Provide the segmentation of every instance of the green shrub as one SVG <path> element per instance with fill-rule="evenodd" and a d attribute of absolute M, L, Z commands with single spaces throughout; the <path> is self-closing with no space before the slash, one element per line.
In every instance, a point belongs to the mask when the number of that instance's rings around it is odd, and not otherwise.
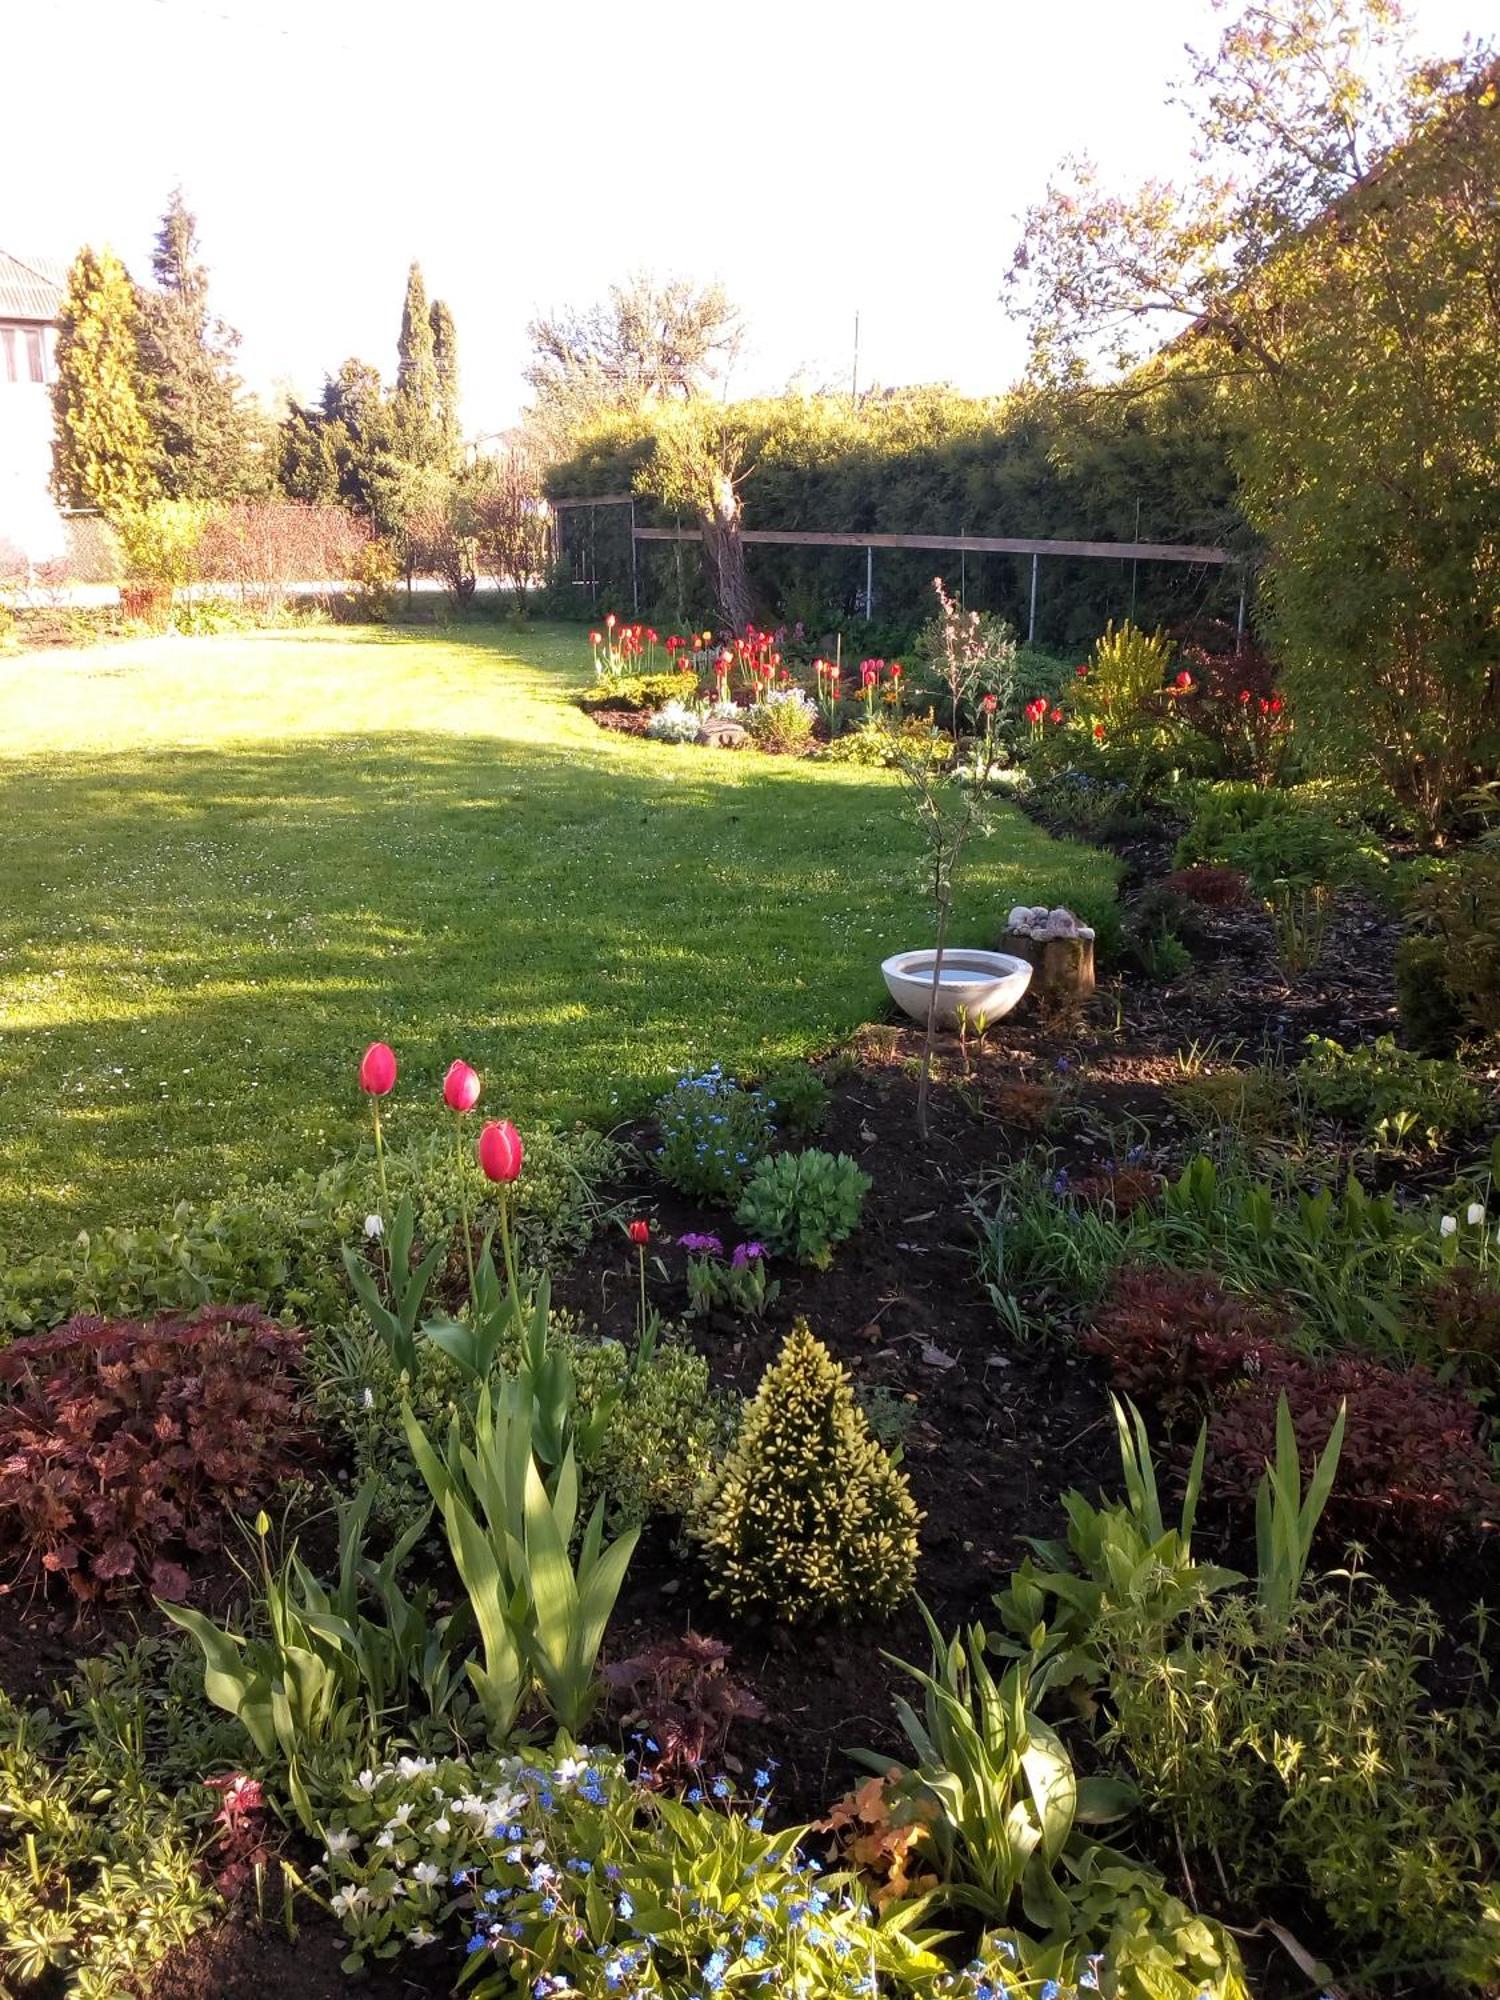
<path fill-rule="evenodd" d="M 830 1614 L 847 1617 L 892 1613 L 910 1595 L 916 1575 L 918 1512 L 904 1477 L 873 1437 L 846 1372 L 800 1320 L 742 1415 L 734 1445 L 705 1486 L 692 1527 L 714 1592 L 739 1614 L 759 1612 L 789 1623 Z"/>
<path fill-rule="evenodd" d="M 848 1237 L 857 1226 L 871 1180 L 850 1156 L 811 1149 L 798 1154 L 782 1154 L 761 1160 L 754 1168 L 736 1212 L 736 1221 L 772 1253 L 792 1256 L 821 1270 L 830 1266 L 834 1247 Z"/>
<path fill-rule="evenodd" d="M 815 703 L 798 686 L 770 691 L 747 711 L 744 720 L 750 736 L 763 750 L 783 754 L 794 754 L 806 748 L 811 741 L 818 711 Z"/>
<path fill-rule="evenodd" d="M 1434 875 L 1413 893 L 1410 904 L 1421 935 L 1438 951 L 1407 951 L 1401 971 L 1403 1008 L 1416 1002 L 1413 1040 L 1422 1035 L 1421 1047 L 1435 1044 L 1443 1009 L 1451 1008 L 1467 1034 L 1486 1039 L 1500 1036 L 1500 848 L 1479 847 L 1463 855 L 1452 868 Z M 1435 971 L 1440 995 L 1421 999 L 1415 990 L 1420 975 Z M 1435 1047 L 1438 1054 L 1451 1050 L 1452 1042 Z"/>
<path fill-rule="evenodd" d="M 1203 863 L 1231 866 L 1245 873 L 1262 896 L 1269 898 L 1280 888 L 1369 883 L 1385 866 L 1384 849 L 1367 835 L 1286 790 L 1236 781 L 1188 787 L 1182 795 L 1193 813 L 1188 827 L 1177 843 L 1173 864 L 1180 868 Z"/>
<path fill-rule="evenodd" d="M 628 676 L 604 676 L 575 698 L 585 708 L 604 707 L 626 707 L 655 711 L 670 701 L 691 699 L 697 689 L 694 677 L 681 672 Z"/>
<path fill-rule="evenodd" d="M 1215 1857 L 1249 1913 L 1296 1885 L 1320 1905 L 1349 1948 L 1359 1951 L 1363 1977 L 1412 1971 L 1489 1991 L 1500 1952 L 1500 1864 L 1494 1836 L 1500 1821 L 1500 1733 L 1492 1705 L 1434 1708 L 1424 1683 L 1441 1631 L 1427 1607 L 1402 1607 L 1378 1585 L 1356 1579 L 1343 1591 L 1326 1589 L 1300 1600 L 1279 1642 L 1267 1646 L 1252 1607 L 1241 1597 L 1221 1599 L 1194 1612 L 1182 1641 L 1173 1651 L 1116 1651 L 1110 1668 L 1111 1744 L 1126 1755 L 1146 1797 L 1195 1854 Z"/>
<path fill-rule="evenodd" d="M 657 1104 L 658 1143 L 654 1154 L 661 1177 L 687 1195 L 726 1203 L 736 1197 L 769 1144 L 767 1105 L 759 1094 L 745 1091 L 716 1064 L 700 1075 L 685 1074 Z"/>
<path fill-rule="evenodd" d="M 234 1726 L 206 1711 L 197 1693 L 198 1673 L 186 1649 L 152 1639 L 85 1661 L 60 1695 L 61 1716 L 39 1706 L 25 1711 L 0 1692 L 0 1792 L 4 1797 L 4 1836 L 0 1843 L 0 1992 L 55 1991 L 94 2000 L 143 1989 L 157 1963 L 223 1908 L 203 1861 L 203 1836 L 223 1797 L 202 1787 L 202 1774 L 227 1767 L 236 1750 Z"/>
<path fill-rule="evenodd" d="M 783 1139 L 805 1140 L 817 1135 L 826 1123 L 829 1094 L 827 1086 L 816 1071 L 804 1064 L 775 1072 L 761 1082 L 760 1093 L 777 1136 Z"/>
<path fill-rule="evenodd" d="M 602 1436 L 579 1464 L 582 1515 L 603 1495 L 612 1529 L 641 1524 L 652 1517 L 683 1517 L 731 1425 L 733 1403 L 712 1390 L 707 1363 L 690 1345 L 669 1335 L 660 1339 L 645 1362 L 636 1361 L 619 1342 L 599 1339 L 574 1316 L 556 1308 L 551 1315 L 551 1341 L 571 1365 L 578 1401 L 577 1429 L 586 1433 L 598 1408 L 611 1406 Z M 404 1378 L 378 1335 L 360 1321 L 311 1341 L 305 1362 L 323 1424 L 340 1435 L 349 1453 L 355 1485 L 372 1486 L 371 1523 L 390 1537 L 426 1507 L 427 1495 L 406 1448 L 402 1406 L 408 1402 L 428 1435 L 442 1438 L 455 1419 L 464 1438 L 471 1439 L 475 1388 L 472 1378 L 435 1343 L 420 1344 L 418 1375 Z M 520 1358 L 518 1341 L 497 1356 L 499 1366 L 514 1370 Z"/>
<path fill-rule="evenodd" d="M 1467 1080 L 1457 1064 L 1403 1051 L 1389 1035 L 1349 1050 L 1330 1038 L 1312 1036 L 1295 1073 L 1298 1087 L 1315 1112 L 1362 1128 L 1369 1136 L 1380 1137 L 1394 1124 L 1401 1130 L 1413 1129 L 1434 1145 L 1472 1129 L 1483 1120 L 1487 1104 L 1481 1091 Z"/>
<path fill-rule="evenodd" d="M 904 755 L 914 755 L 938 764 L 949 762 L 955 753 L 954 740 L 936 725 L 931 715 L 903 717 L 894 722 L 882 718 L 860 722 L 825 746 L 820 754 L 831 762 L 876 768 L 894 768 Z"/>
<path fill-rule="evenodd" d="M 736 1399 L 713 1390 L 707 1361 L 691 1346 L 677 1339 L 661 1339 L 643 1366 L 618 1342 L 591 1340 L 575 1335 L 566 1342 L 577 1384 L 581 1412 L 585 1417 L 606 1398 L 616 1399 L 600 1445 L 581 1468 L 581 1511 L 586 1513 L 598 1495 L 605 1495 L 610 1526 L 615 1529 L 658 1518 L 685 1518 L 709 1471 L 714 1454 L 723 1448 L 732 1429 Z"/>
<path fill-rule="evenodd" d="M 1432 1058 L 1451 1057 L 1464 1031 L 1464 1012 L 1446 984 L 1447 951 L 1442 938 L 1417 931 L 1406 935 L 1398 943 L 1395 962 L 1395 978 L 1398 1010 L 1404 1035 L 1415 1051 Z"/>

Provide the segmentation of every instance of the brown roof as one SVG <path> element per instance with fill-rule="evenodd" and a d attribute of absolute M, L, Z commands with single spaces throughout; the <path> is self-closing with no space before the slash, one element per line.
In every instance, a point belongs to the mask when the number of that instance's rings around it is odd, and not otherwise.
<path fill-rule="evenodd" d="M 0 319 L 52 322 L 56 319 L 61 306 L 66 279 L 66 265 L 55 260 L 39 258 L 18 258 L 0 248 Z"/>

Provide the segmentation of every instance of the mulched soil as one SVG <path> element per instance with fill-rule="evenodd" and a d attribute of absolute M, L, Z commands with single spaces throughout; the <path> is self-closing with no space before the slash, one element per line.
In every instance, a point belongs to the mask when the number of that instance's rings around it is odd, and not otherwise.
<path fill-rule="evenodd" d="M 1113 980 L 1074 1024 L 1042 1023 L 1028 1010 L 996 1026 L 966 1062 L 950 1039 L 942 1045 L 927 1143 L 915 1134 L 916 1072 L 922 1037 L 908 1023 L 873 1026 L 827 1068 L 833 1084 L 828 1127 L 817 1143 L 851 1154 L 874 1178 L 860 1233 L 826 1273 L 780 1268 L 781 1294 L 761 1324 L 688 1322 L 719 1383 L 750 1392 L 793 1320 L 804 1316 L 864 1389 L 882 1388 L 910 1412 L 904 1463 L 923 1514 L 919 1589 L 943 1628 L 988 1615 L 991 1596 L 1025 1552 L 1025 1537 L 1060 1532 L 1060 1493 L 1115 1482 L 1116 1457 L 1105 1389 L 1097 1369 L 1065 1340 L 1010 1343 L 977 1281 L 968 1193 L 986 1173 L 1042 1144 L 1075 1176 L 1100 1167 L 1143 1138 L 1152 1164 L 1165 1171 L 1195 1147 L 1167 1095 L 1189 1045 L 1245 1060 L 1297 1046 L 1310 1031 L 1358 1040 L 1394 1026 L 1393 922 L 1385 912 L 1348 897 L 1335 910 L 1323 965 L 1294 980 L 1279 972 L 1269 925 L 1257 912 L 1204 913 L 1192 971 L 1168 986 Z M 854 1780 L 846 1749 L 900 1750 L 891 1703 L 903 1680 L 885 1654 L 925 1662 L 928 1640 L 916 1607 L 881 1628 L 789 1633 L 733 1624 L 709 1596 L 697 1561 L 660 1528 L 643 1537 L 609 1634 L 613 1658 L 692 1627 L 731 1641 L 735 1671 L 762 1699 L 767 1720 L 735 1737 L 741 1759 L 778 1759 L 776 1810 L 785 1819 L 816 1819 Z M 151 1988 L 151 2000 L 228 2000 L 268 1991 L 304 2000 L 345 1993 L 338 1931 L 304 1904 L 297 1941 L 238 1912 L 173 1956 Z M 126 1615 L 78 1624 L 42 1603 L 0 1600 L 0 1686 L 33 1701 L 79 1656 L 135 1629 Z M 680 1233 L 713 1228 L 736 1240 L 731 1218 L 666 1190 L 649 1169 L 650 1130 L 637 1128 L 630 1172 L 609 1195 L 653 1220 L 653 1302 L 669 1320 L 686 1312 Z M 554 1298 L 609 1333 L 631 1337 L 636 1301 L 634 1254 L 611 1232 L 554 1279 Z M 371 1997 L 447 1992 L 447 1973 L 413 1958 L 363 1984 Z M 1476 1567 L 1450 1577 L 1388 1575 L 1394 1587 L 1419 1587 L 1457 1614 L 1474 1601 Z M 1060 1092 L 1061 1115 L 1040 1140 L 1017 1084 Z M 592 711 L 604 727 L 635 728 L 635 714 Z M 1141 852 L 1131 862 L 1159 872 L 1160 855 Z M 221 1576 L 204 1587 L 208 1602 L 230 1587 Z"/>

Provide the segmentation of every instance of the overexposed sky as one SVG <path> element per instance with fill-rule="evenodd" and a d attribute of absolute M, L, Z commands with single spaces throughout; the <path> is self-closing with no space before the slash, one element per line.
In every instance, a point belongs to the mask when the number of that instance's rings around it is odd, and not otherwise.
<path fill-rule="evenodd" d="M 82 242 L 110 243 L 140 275 L 167 192 L 180 181 L 197 218 L 217 310 L 243 333 L 242 372 L 260 390 L 285 379 L 306 396 L 350 353 L 392 372 L 405 272 L 411 256 L 456 314 L 470 434 L 513 422 L 524 398 L 525 322 L 539 307 L 588 303 L 633 267 L 722 281 L 745 312 L 750 338 L 731 387 L 736 394 L 848 378 L 857 309 L 862 383 L 948 380 L 976 394 L 1006 388 L 1023 366 L 1023 342 L 997 298 L 1019 216 L 1062 154 L 1085 150 L 1122 177 L 1181 171 L 1190 134 L 1183 114 L 1163 102 L 1186 41 L 1210 46 L 1221 24 L 1207 0 L 862 0 L 759 0 L 740 8 L 699 0 L 486 0 L 31 0 L 5 8 L 0 248 L 69 258 Z M 1453 51 L 1466 33 L 1500 28 L 1500 0 L 1409 0 L 1423 46 Z"/>

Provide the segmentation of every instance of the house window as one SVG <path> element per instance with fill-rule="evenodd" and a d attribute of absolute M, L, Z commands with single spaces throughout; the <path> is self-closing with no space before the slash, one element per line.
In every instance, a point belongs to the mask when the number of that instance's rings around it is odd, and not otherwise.
<path fill-rule="evenodd" d="M 16 330 L 11 327 L 0 327 L 0 380 L 14 383 L 17 379 L 15 340 Z"/>
<path fill-rule="evenodd" d="M 25 336 L 28 378 L 33 383 L 44 383 L 46 378 L 44 338 L 40 329 L 27 329 Z"/>

